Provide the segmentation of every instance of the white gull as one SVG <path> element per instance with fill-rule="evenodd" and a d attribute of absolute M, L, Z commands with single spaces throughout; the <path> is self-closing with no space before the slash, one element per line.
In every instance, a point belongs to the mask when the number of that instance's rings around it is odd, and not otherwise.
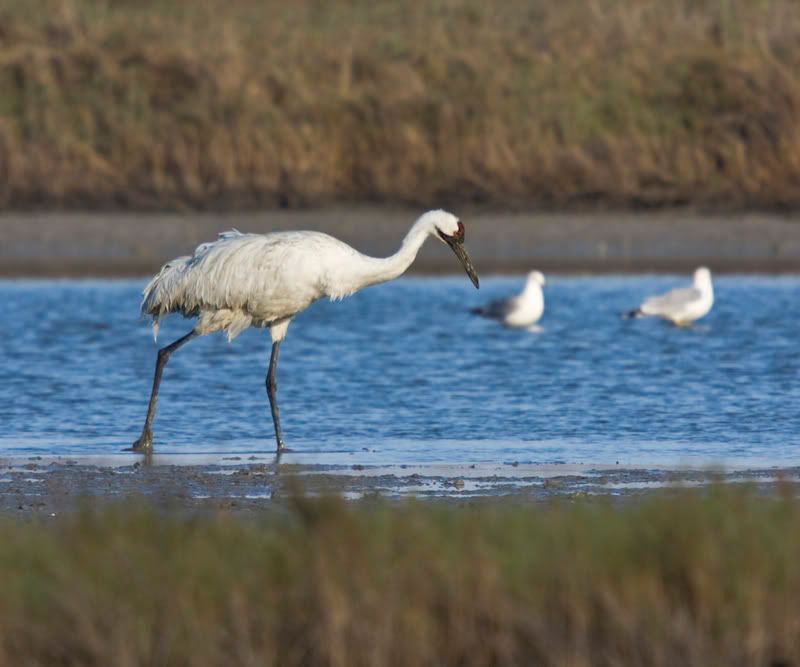
<path fill-rule="evenodd" d="M 506 326 L 512 328 L 529 328 L 534 326 L 542 316 L 544 309 L 544 298 L 542 288 L 546 283 L 544 275 L 538 271 L 533 271 L 528 274 L 525 286 L 520 294 L 504 299 L 491 302 L 481 307 L 472 309 L 472 313 L 491 319 L 497 320 Z"/>
<path fill-rule="evenodd" d="M 705 267 L 700 267 L 694 272 L 693 283 L 691 287 L 675 289 L 661 295 L 649 297 L 636 309 L 624 314 L 623 318 L 632 318 L 650 316 L 660 317 L 678 326 L 687 326 L 692 322 L 705 316 L 712 308 L 714 301 L 714 294 L 710 270 Z"/>

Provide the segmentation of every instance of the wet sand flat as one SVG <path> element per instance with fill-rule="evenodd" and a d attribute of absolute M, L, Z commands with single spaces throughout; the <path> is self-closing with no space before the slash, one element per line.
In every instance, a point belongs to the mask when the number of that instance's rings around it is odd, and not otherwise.
<path fill-rule="evenodd" d="M 427 501 L 451 503 L 492 501 L 541 502 L 556 499 L 592 498 L 634 500 L 648 494 L 679 488 L 701 487 L 717 482 L 749 484 L 764 493 L 774 493 L 777 488 L 796 496 L 800 493 L 800 467 L 716 471 L 709 469 L 626 468 L 621 466 L 502 464 L 411 466 L 307 466 L 229 458 L 214 464 L 176 465 L 165 459 L 164 463 L 129 462 L 109 465 L 67 459 L 49 460 L 33 457 L 0 460 L 0 513 L 11 516 L 55 516 L 78 509 L 87 501 L 95 508 L 126 502 L 145 502 L 176 511 L 226 511 L 250 513 L 281 509 L 287 499 L 298 492 L 318 496 L 334 495 L 356 502 L 380 498 L 392 501 L 414 498 Z"/>
<path fill-rule="evenodd" d="M 520 272 L 536 267 L 544 271 L 589 273 L 687 271 L 703 263 L 720 272 L 800 272 L 800 218 L 765 214 L 704 215 L 693 211 L 668 211 L 644 214 L 632 213 L 494 213 L 458 211 L 467 226 L 467 245 L 480 272 Z M 373 207 L 351 207 L 326 210 L 172 214 L 100 213 L 7 213 L 0 216 L 0 275 L 8 277 L 31 276 L 126 276 L 150 274 L 170 258 L 190 253 L 199 243 L 213 239 L 219 231 L 235 228 L 248 233 L 295 229 L 322 230 L 338 236 L 367 254 L 386 255 L 395 251 L 419 211 Z M 427 243 L 411 271 L 418 273 L 456 272 L 458 268 L 443 244 Z"/>

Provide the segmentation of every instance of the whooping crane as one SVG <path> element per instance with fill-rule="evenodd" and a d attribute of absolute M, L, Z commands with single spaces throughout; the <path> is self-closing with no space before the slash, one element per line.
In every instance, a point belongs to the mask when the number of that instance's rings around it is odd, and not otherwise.
<path fill-rule="evenodd" d="M 198 318 L 193 330 L 158 351 L 151 395 L 142 433 L 133 445 L 132 450 L 148 451 L 152 449 L 152 426 L 163 369 L 171 354 L 194 337 L 225 330 L 230 341 L 248 327 L 270 327 L 272 345 L 266 383 L 278 452 L 284 448 L 277 401 L 276 369 L 280 346 L 292 318 L 317 300 L 326 297 L 332 300 L 342 299 L 365 287 L 395 279 L 407 270 L 428 236 L 436 236 L 453 250 L 475 287 L 479 288 L 479 279 L 463 244 L 465 236 L 464 225 L 451 213 L 436 209 L 423 214 L 410 229 L 398 251 L 388 258 L 376 258 L 364 255 L 345 243 L 325 233 L 306 231 L 277 232 L 264 235 L 244 234 L 234 230 L 220 234 L 218 241 L 201 244 L 191 256 L 179 257 L 167 263 L 144 289 L 141 313 L 152 316 L 155 337 L 161 318 L 171 313 Z"/>
<path fill-rule="evenodd" d="M 692 287 L 675 289 L 663 294 L 647 298 L 638 308 L 622 315 L 624 319 L 648 316 L 656 316 L 669 321 L 677 326 L 686 326 L 695 320 L 700 319 L 708 313 L 714 304 L 714 293 L 712 284 L 711 273 L 707 267 L 699 267 L 694 273 Z"/>
<path fill-rule="evenodd" d="M 488 303 L 484 306 L 472 309 L 473 313 L 487 318 L 499 320 L 505 326 L 513 328 L 529 328 L 534 326 L 542 316 L 544 309 L 544 299 L 542 288 L 546 283 L 544 275 L 538 271 L 532 271 L 528 275 L 524 289 L 520 294 L 504 299 Z"/>

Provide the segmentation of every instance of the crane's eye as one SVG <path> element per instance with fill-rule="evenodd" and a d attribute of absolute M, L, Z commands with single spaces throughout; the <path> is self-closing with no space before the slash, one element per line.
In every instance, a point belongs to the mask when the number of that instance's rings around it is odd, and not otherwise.
<path fill-rule="evenodd" d="M 465 234 L 465 229 L 463 224 L 459 221 L 457 224 L 457 228 L 455 232 L 451 235 L 437 229 L 437 231 L 440 237 L 447 242 L 463 242 Z"/>

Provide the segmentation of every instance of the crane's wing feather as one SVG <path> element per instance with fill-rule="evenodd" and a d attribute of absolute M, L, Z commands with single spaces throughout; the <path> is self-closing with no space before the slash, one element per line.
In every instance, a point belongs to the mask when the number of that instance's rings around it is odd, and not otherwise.
<path fill-rule="evenodd" d="M 197 246 L 191 258 L 192 259 L 202 256 L 210 249 L 221 241 L 226 241 L 244 236 L 245 235 L 238 230 L 234 228 L 231 230 L 219 233 L 217 241 L 205 242 Z"/>
<path fill-rule="evenodd" d="M 217 241 L 200 244 L 191 257 L 182 257 L 168 262 L 145 288 L 141 309 L 143 314 L 151 315 L 157 324 L 159 318 L 170 313 L 178 312 L 188 317 L 202 315 L 196 328 L 204 333 L 224 328 L 232 336 L 254 324 L 263 324 L 293 316 L 322 295 L 320 276 L 324 257 L 330 258 L 337 253 L 355 252 L 348 246 L 328 235 L 316 232 L 281 232 L 264 235 L 243 233 L 233 230 L 220 234 Z"/>

